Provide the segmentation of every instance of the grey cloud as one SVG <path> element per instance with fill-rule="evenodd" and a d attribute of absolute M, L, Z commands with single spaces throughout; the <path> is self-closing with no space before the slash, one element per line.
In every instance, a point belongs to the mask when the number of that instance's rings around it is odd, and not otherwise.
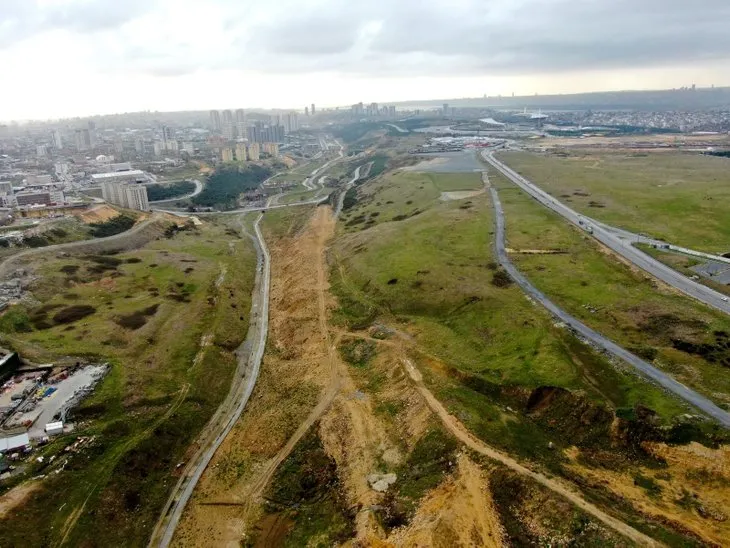
<path fill-rule="evenodd" d="M 254 27 L 250 35 L 246 36 L 244 42 L 248 47 L 265 51 L 270 54 L 305 55 L 326 55 L 346 52 L 354 46 L 357 40 L 360 24 L 356 19 L 341 13 L 337 14 L 332 12 L 321 15 L 309 14 L 304 16 L 297 14 L 296 16 Z"/>
<path fill-rule="evenodd" d="M 422 52 L 438 56 L 459 56 L 466 65 L 508 72 L 527 70 L 550 70 L 644 66 L 730 56 L 730 36 L 724 23 L 730 19 L 730 3 L 718 0 L 707 0 L 699 9 L 687 2 L 650 0 L 643 2 L 631 2 L 627 0 L 577 2 L 561 0 L 550 2 L 527 2 L 506 21 L 494 16 L 488 6 L 480 10 L 475 2 L 468 18 L 449 10 L 428 9 L 411 12 L 401 9 L 392 17 L 384 21 L 382 31 L 373 42 L 373 49 L 387 55 Z"/>
<path fill-rule="evenodd" d="M 9 46 L 19 41 L 27 39 L 43 31 L 63 29 L 77 33 L 85 33 L 116 28 L 153 8 L 155 0 L 75 0 L 61 4 L 51 4 L 39 5 L 37 1 L 29 0 L 3 0 L 2 11 L 2 22 L 0 22 L 0 48 Z"/>
<path fill-rule="evenodd" d="M 276 17 L 259 26 L 254 25 L 238 40 L 244 55 L 233 63 L 271 72 L 332 71 L 365 74 L 371 76 L 400 74 L 406 76 L 456 74 L 511 74 L 568 70 L 648 67 L 707 60 L 730 58 L 730 36 L 725 23 L 730 20 L 730 3 L 725 0 L 705 0 L 699 6 L 680 0 L 595 0 L 461 0 L 425 2 L 421 0 L 371 0 L 367 7 L 332 1 L 315 9 L 297 9 L 283 17 Z M 376 32 L 363 34 L 363 28 L 376 28 Z"/>
<path fill-rule="evenodd" d="M 205 0 L 212 16 L 223 14 L 219 32 L 231 45 L 211 52 L 206 49 L 206 29 L 212 21 L 201 21 L 200 32 L 163 42 L 152 36 L 142 36 L 126 41 L 114 29 L 156 7 L 157 0 L 75 0 L 60 7 L 39 9 L 29 0 L 3 0 L 3 15 L 0 21 L 0 46 L 44 30 L 59 28 L 82 34 L 104 29 L 117 48 L 94 43 L 101 67 L 166 76 L 221 69 L 248 69 L 271 73 L 334 72 L 372 76 L 493 75 L 595 69 L 650 67 L 730 58 L 730 33 L 726 29 L 730 16 L 730 1 L 708 0 L 693 3 L 681 0 L 371 0 L 367 3 L 349 0 L 267 0 Z M 168 9 L 177 9 L 174 2 L 167 4 Z"/>

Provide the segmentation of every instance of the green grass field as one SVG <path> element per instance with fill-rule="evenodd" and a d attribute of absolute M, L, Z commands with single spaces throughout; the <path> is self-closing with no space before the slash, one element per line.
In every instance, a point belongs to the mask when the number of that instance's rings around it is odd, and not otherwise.
<path fill-rule="evenodd" d="M 566 157 L 520 152 L 501 153 L 499 157 L 511 167 L 582 213 L 622 228 L 651 235 L 679 245 L 713 253 L 730 251 L 730 217 L 727 213 L 727 204 L 730 199 L 730 160 L 693 153 L 675 152 L 629 153 L 587 150 L 571 150 Z"/>
<path fill-rule="evenodd" d="M 139 250 L 111 256 L 53 259 L 39 266 L 39 279 L 31 290 L 41 304 L 34 307 L 15 307 L 13 314 L 28 318 L 22 329 L 13 333 L 3 329 L 2 343 L 17 348 L 24 357 L 38 362 L 75 361 L 110 362 L 111 370 L 97 389 L 73 414 L 79 428 L 74 434 L 65 436 L 44 450 L 47 457 L 57 453 L 79 435 L 94 436 L 94 441 L 78 455 L 72 455 L 61 474 L 50 474 L 24 506 L 2 519 L 3 538 L 11 545 L 56 545 L 65 535 L 68 545 L 143 546 L 176 479 L 172 474 L 191 443 L 227 392 L 236 364 L 233 352 L 246 335 L 256 256 L 250 240 L 231 227 L 206 223 L 203 227 L 152 242 Z M 92 306 L 93 314 L 62 325 L 56 321 L 56 313 L 77 305 Z M 146 310 L 142 326 L 124 327 Z M 53 467 L 44 470 L 36 463 L 27 474 L 49 473 Z"/>
<path fill-rule="evenodd" d="M 495 444 L 540 461 L 555 458 L 543 448 L 556 436 L 517 413 L 505 413 L 505 406 L 520 407 L 520 395 L 540 386 L 559 386 L 586 396 L 589 401 L 615 409 L 630 408 L 639 403 L 653 408 L 665 421 L 687 411 L 683 405 L 620 366 L 611 364 L 557 324 L 543 310 L 530 302 L 515 285 L 503 287 L 493 283 L 498 270 L 493 257 L 493 212 L 487 193 L 461 201 L 439 202 L 439 188 L 452 188 L 462 183 L 445 174 L 398 174 L 368 184 L 362 191 L 363 201 L 351 209 L 350 218 L 373 215 L 381 206 L 384 213 L 368 228 L 347 226 L 347 219 L 330 253 L 332 267 L 331 284 L 340 304 L 334 320 L 355 329 L 379 321 L 409 332 L 426 354 L 415 356 L 426 379 L 455 414 L 463 418 L 475 433 Z M 387 219 L 419 207 L 423 212 L 398 222 Z M 446 364 L 447 370 L 432 365 L 429 355 Z"/>
<path fill-rule="evenodd" d="M 344 210 L 342 216 L 342 229 L 346 232 L 356 232 L 365 228 L 369 228 L 398 219 L 411 217 L 441 203 L 439 199 L 442 192 L 480 189 L 482 184 L 480 175 L 475 173 L 444 174 L 419 172 L 399 171 L 358 187 L 358 198 L 356 207 Z M 459 208 L 463 203 L 452 202 L 452 207 Z"/>
<path fill-rule="evenodd" d="M 516 250 L 562 250 L 564 254 L 539 254 L 513 253 L 512 258 L 517 267 L 539 288 L 566 310 L 606 336 L 653 362 L 682 382 L 702 392 L 719 403 L 730 405 L 730 377 L 726 374 L 730 356 L 717 334 L 730 332 L 730 318 L 661 285 L 640 271 L 633 270 L 602 250 L 590 236 L 566 223 L 556 215 L 540 205 L 504 178 L 493 173 L 491 180 L 499 189 L 506 219 L 508 246 Z M 677 341 L 718 346 L 716 351 L 706 357 L 685 351 Z"/>
<path fill-rule="evenodd" d="M 0 246 L 0 259 L 9 256 L 26 249 L 90 239 L 92 238 L 91 230 L 89 226 L 85 224 L 77 218 L 71 217 L 49 222 L 42 225 L 37 228 L 37 234 L 27 239 L 23 245 L 8 247 Z M 3 227 L 8 231 L 13 227 Z"/>

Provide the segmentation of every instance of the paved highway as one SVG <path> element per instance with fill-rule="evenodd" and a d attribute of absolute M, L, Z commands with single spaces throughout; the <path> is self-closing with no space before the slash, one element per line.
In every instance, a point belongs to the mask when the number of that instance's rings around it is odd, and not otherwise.
<path fill-rule="evenodd" d="M 708 287 L 694 281 L 646 254 L 632 245 L 625 236 L 627 232 L 595 221 L 575 211 L 541 189 L 494 157 L 492 150 L 483 150 L 482 155 L 487 162 L 543 205 L 554 211 L 575 225 L 591 232 L 597 240 L 638 267 L 689 296 L 725 313 L 730 315 L 730 303 L 728 297 Z"/>
<path fill-rule="evenodd" d="M 341 212 L 343 208 L 345 196 L 347 192 L 354 184 L 360 177 L 360 171 L 363 166 L 359 166 L 354 170 L 353 178 L 349 181 L 345 187 L 340 193 L 338 200 L 337 206 L 334 213 L 334 218 L 337 219 Z"/>
<path fill-rule="evenodd" d="M 52 253 L 58 251 L 68 251 L 85 247 L 92 247 L 101 243 L 107 242 L 122 241 L 130 237 L 143 230 L 148 226 L 159 219 L 159 216 L 151 216 L 150 218 L 135 225 L 127 231 L 107 237 L 83 240 L 58 244 L 21 251 L 9 256 L 0 262 L 0 279 L 9 274 L 13 269 L 17 269 L 17 261 L 30 256 L 41 255 L 45 253 Z"/>
<path fill-rule="evenodd" d="M 189 199 L 194 197 L 201 193 L 203 189 L 203 184 L 197 179 L 192 181 L 195 185 L 195 189 L 192 193 L 185 195 L 173 198 L 161 200 L 154 201 L 150 201 L 150 203 L 155 204 L 170 202 L 175 202 L 181 200 Z"/>
<path fill-rule="evenodd" d="M 197 452 L 187 464 L 165 507 L 152 535 L 149 545 L 166 548 L 171 542 L 178 523 L 187 504 L 200 478 L 217 450 L 241 415 L 251 395 L 257 380 L 265 348 L 268 329 L 268 318 L 270 279 L 270 256 L 260 228 L 262 213 L 254 223 L 255 236 L 254 241 L 256 246 L 258 259 L 256 281 L 257 291 L 255 291 L 251 309 L 251 320 L 246 340 L 237 350 L 238 364 L 234 383 L 226 399 L 220 407 L 205 430 L 205 436 Z"/>
<path fill-rule="evenodd" d="M 730 414 L 717 406 L 708 399 L 682 384 L 652 365 L 631 353 L 586 325 L 557 306 L 535 287 L 527 279 L 510 261 L 505 248 L 504 214 L 497 191 L 492 187 L 490 191 L 496 214 L 496 236 L 495 245 L 498 262 L 509 274 L 522 289 L 526 293 L 581 336 L 632 366 L 643 375 L 704 413 L 716 420 L 726 428 L 730 428 Z"/>

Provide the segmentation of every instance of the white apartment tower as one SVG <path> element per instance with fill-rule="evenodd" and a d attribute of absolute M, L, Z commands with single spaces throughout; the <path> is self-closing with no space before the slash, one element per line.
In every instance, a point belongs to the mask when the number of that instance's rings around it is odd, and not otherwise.
<path fill-rule="evenodd" d="M 102 196 L 104 200 L 112 204 L 129 209 L 133 209 L 143 211 L 149 211 L 149 205 L 146 186 L 133 183 L 117 182 L 106 182 L 102 184 Z"/>

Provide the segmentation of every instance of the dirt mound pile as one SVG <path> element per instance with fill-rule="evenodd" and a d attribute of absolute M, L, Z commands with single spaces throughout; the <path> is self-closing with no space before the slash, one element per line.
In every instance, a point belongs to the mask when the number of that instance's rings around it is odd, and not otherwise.
<path fill-rule="evenodd" d="M 493 502 L 488 482 L 481 469 L 465 455 L 460 455 L 458 459 L 457 469 L 455 474 L 429 493 L 422 502 L 410 524 L 405 528 L 396 531 L 387 540 L 397 546 L 407 547 L 428 546 L 470 546 L 499 547 L 504 545 L 503 538 L 504 533 Z"/>
<path fill-rule="evenodd" d="M 119 215 L 119 211 L 108 205 L 104 204 L 102 205 L 97 205 L 91 208 L 81 212 L 75 215 L 82 221 L 87 224 L 105 222 Z"/>

